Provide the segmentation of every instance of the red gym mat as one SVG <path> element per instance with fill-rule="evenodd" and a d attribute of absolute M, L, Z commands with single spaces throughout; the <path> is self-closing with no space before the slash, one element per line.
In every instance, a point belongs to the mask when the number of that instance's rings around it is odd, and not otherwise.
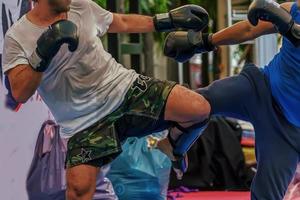
<path fill-rule="evenodd" d="M 250 200 L 250 193 L 248 192 L 197 192 L 193 193 L 172 193 L 175 198 L 176 196 L 176 200 Z"/>

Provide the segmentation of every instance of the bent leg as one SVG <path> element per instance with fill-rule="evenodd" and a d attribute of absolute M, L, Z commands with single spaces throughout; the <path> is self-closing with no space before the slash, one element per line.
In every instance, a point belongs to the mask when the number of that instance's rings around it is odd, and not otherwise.
<path fill-rule="evenodd" d="M 96 189 L 96 179 L 100 169 L 93 166 L 87 165 L 81 165 L 70 168 L 68 168 L 66 173 L 67 183 L 67 190 L 66 192 L 67 200 L 91 200 L 93 197 L 94 193 Z"/>
<path fill-rule="evenodd" d="M 177 159 L 174 159 L 173 166 L 176 172 L 179 179 L 181 178 L 183 174 L 187 169 L 187 163 L 186 154 L 192 145 L 200 136 L 203 130 L 206 126 L 207 120 L 209 118 L 210 110 L 210 106 L 206 99 L 197 93 L 182 86 L 177 85 L 170 93 L 166 103 L 165 113 L 164 118 L 165 120 L 174 122 L 174 128 L 170 129 L 169 139 L 164 142 L 166 148 L 169 146 L 167 154 L 172 154 Z M 170 145 L 167 145 L 169 141 Z M 162 148 L 161 150 L 165 152 Z"/>
<path fill-rule="evenodd" d="M 175 154 L 178 152 L 182 153 L 188 151 L 191 146 L 201 134 L 205 126 L 204 121 L 209 118 L 210 114 L 217 114 L 249 120 L 248 110 L 256 107 L 252 106 L 255 96 L 255 89 L 247 77 L 242 74 L 237 76 L 232 77 L 215 82 L 207 88 L 200 89 L 196 91 L 197 93 L 191 91 L 185 88 L 179 86 L 172 91 L 168 99 L 165 112 L 165 119 L 171 121 L 177 122 L 181 126 L 187 130 L 185 131 L 172 130 L 171 135 L 172 137 L 170 141 L 174 140 L 175 142 L 173 153 Z"/>
<path fill-rule="evenodd" d="M 210 106 L 207 100 L 202 96 L 191 90 L 177 84 L 171 92 L 167 100 L 165 112 L 165 120 L 170 121 L 174 121 L 181 124 L 188 126 L 203 121 L 209 117 L 210 110 Z"/>

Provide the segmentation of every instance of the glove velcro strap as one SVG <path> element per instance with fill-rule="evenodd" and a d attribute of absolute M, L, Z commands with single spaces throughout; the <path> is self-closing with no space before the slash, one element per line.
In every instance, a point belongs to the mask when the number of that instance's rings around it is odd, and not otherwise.
<path fill-rule="evenodd" d="M 202 37 L 203 38 L 203 42 L 204 46 L 207 51 L 212 51 L 216 50 L 216 46 L 212 44 L 212 38 L 213 34 L 204 33 Z"/>
<path fill-rule="evenodd" d="M 39 72 L 43 72 L 47 69 L 48 65 L 48 62 L 44 61 L 41 57 L 37 51 L 38 50 L 35 50 L 28 59 L 29 63 L 34 71 Z"/>
<path fill-rule="evenodd" d="M 296 47 L 299 47 L 300 45 L 300 25 L 299 25 L 295 23 L 293 25 L 287 33 L 283 35 Z"/>
<path fill-rule="evenodd" d="M 188 168 L 187 163 L 185 160 L 185 156 L 181 156 L 183 157 L 177 158 L 179 160 L 173 161 L 172 162 L 172 167 L 176 169 L 180 169 L 178 170 L 182 171 L 182 173 L 186 173 Z"/>
<path fill-rule="evenodd" d="M 155 15 L 155 17 L 153 19 L 154 25 L 157 32 L 168 32 L 174 30 L 174 26 L 173 26 L 171 17 L 169 13 L 162 13 L 164 14 L 159 14 Z"/>
<path fill-rule="evenodd" d="M 175 141 L 171 136 L 171 130 L 168 135 L 168 139 L 170 143 L 173 148 L 173 155 L 180 158 L 180 157 L 184 156 L 190 147 L 197 139 L 201 134 L 199 133 L 202 131 L 207 127 L 209 120 L 209 119 L 206 120 L 200 123 L 193 125 L 190 127 L 185 128 L 183 127 L 179 124 L 175 122 L 173 122 L 173 128 L 175 127 L 183 133 Z M 190 146 L 186 148 L 185 152 L 183 152 L 177 148 L 181 148 L 181 147 L 182 144 L 187 146 Z M 187 141 L 181 142 L 187 138 Z M 181 146 L 180 144 L 180 143 L 182 143 Z"/>
<path fill-rule="evenodd" d="M 216 46 L 212 44 L 212 36 L 213 34 L 204 33 L 200 32 L 196 32 L 192 30 L 189 30 L 188 33 L 188 39 L 190 43 L 197 47 L 198 47 L 199 53 L 209 52 L 212 51 L 216 50 Z"/>

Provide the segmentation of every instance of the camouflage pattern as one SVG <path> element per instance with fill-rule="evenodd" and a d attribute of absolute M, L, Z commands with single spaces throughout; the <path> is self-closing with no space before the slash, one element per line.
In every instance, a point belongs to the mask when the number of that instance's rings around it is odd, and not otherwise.
<path fill-rule="evenodd" d="M 121 146 L 120 142 L 130 136 L 143 136 L 168 128 L 169 124 L 162 119 L 161 118 L 161 114 L 166 103 L 168 96 L 173 88 L 176 84 L 175 82 L 163 81 L 140 75 L 128 91 L 122 104 L 118 109 L 91 127 L 73 136 L 68 143 L 68 149 L 66 161 L 66 167 L 68 168 L 83 164 L 94 164 L 97 159 L 97 166 L 100 167 L 110 162 L 118 155 L 122 152 Z"/>

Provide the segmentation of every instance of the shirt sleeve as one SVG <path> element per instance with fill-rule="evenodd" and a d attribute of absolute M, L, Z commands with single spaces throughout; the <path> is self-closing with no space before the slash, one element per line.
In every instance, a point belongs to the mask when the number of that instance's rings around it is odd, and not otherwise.
<path fill-rule="evenodd" d="M 113 20 L 113 14 L 110 12 L 104 9 L 98 5 L 94 2 L 90 0 L 88 0 L 90 9 L 95 19 L 95 22 L 98 28 L 100 36 L 103 36 L 108 31 L 109 27 L 111 24 Z"/>
<path fill-rule="evenodd" d="M 3 74 L 4 74 L 11 69 L 12 69 L 18 66 L 19 65 L 29 65 L 29 63 L 25 53 L 23 49 L 19 43 L 11 37 L 9 36 L 5 36 L 4 43 L 2 59 L 2 64 Z"/>

